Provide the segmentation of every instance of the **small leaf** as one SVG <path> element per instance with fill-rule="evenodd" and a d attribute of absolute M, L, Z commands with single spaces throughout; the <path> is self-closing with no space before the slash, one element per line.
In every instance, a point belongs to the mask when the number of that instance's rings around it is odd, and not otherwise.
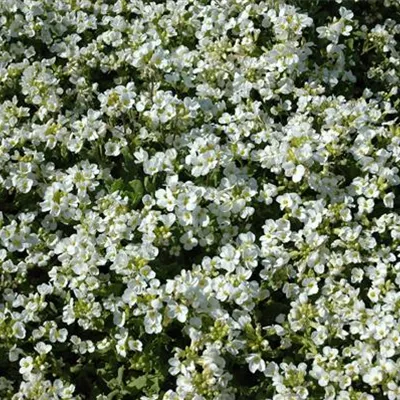
<path fill-rule="evenodd" d="M 149 176 L 145 176 L 144 181 L 144 186 L 146 190 L 147 193 L 153 193 L 155 189 L 155 186 L 152 180 Z"/>
<path fill-rule="evenodd" d="M 153 393 L 158 393 L 160 389 L 159 381 L 160 381 L 159 377 L 155 376 L 155 377 L 151 379 L 152 384 L 153 383 L 150 388 L 150 391 Z"/>
<path fill-rule="evenodd" d="M 129 388 L 140 390 L 144 388 L 147 384 L 147 379 L 148 381 L 147 375 L 142 375 L 142 376 L 135 378 L 131 379 L 127 385 L 128 389 Z"/>
<path fill-rule="evenodd" d="M 121 149 L 121 153 L 123 156 L 124 160 L 126 164 L 130 164 L 130 163 L 134 162 L 134 158 L 132 153 L 128 147 L 123 147 L 125 148 Z"/>
<path fill-rule="evenodd" d="M 347 41 L 348 48 L 351 50 L 355 49 L 354 48 L 354 40 L 355 39 L 351 38 Z"/>
<path fill-rule="evenodd" d="M 118 369 L 118 378 L 117 378 L 120 385 L 124 384 L 123 383 L 123 376 L 125 368 L 126 367 L 122 366 Z"/>
<path fill-rule="evenodd" d="M 142 193 L 143 191 L 143 185 L 141 181 L 141 180 L 136 179 L 129 182 L 129 186 L 136 192 L 138 192 Z"/>
<path fill-rule="evenodd" d="M 111 193 L 122 190 L 124 186 L 124 183 L 122 178 L 118 178 L 120 179 L 115 180 L 111 186 Z"/>
<path fill-rule="evenodd" d="M 129 182 L 129 186 L 130 186 L 132 190 L 131 190 L 127 193 L 134 206 L 137 205 L 142 198 L 144 194 L 144 190 L 142 182 L 139 180 L 133 180 Z"/>
<path fill-rule="evenodd" d="M 114 390 L 110 393 L 107 395 L 107 399 L 110 400 L 114 399 L 120 392 L 117 388 L 116 390 Z"/>

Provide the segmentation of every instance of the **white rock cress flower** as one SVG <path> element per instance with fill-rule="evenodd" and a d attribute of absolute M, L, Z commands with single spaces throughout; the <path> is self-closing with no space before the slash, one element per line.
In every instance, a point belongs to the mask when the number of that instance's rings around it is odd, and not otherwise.
<path fill-rule="evenodd" d="M 250 354 L 246 359 L 249 365 L 249 369 L 253 374 L 257 371 L 264 372 L 266 367 L 265 361 L 263 360 L 259 354 Z"/>
<path fill-rule="evenodd" d="M 31 356 L 27 356 L 20 359 L 19 363 L 20 367 L 19 372 L 22 374 L 26 374 L 31 372 L 34 366 L 33 363 L 33 359 Z"/>
<path fill-rule="evenodd" d="M 120 398 L 203 400 L 230 400 L 246 398 L 371 400 L 377 396 L 400 399 L 398 370 L 400 279 L 399 247 L 400 222 L 398 201 L 400 146 L 398 87 L 400 68 L 398 1 L 364 2 L 333 1 L 326 7 L 296 1 L 168 0 L 162 2 L 132 1 L 14 1 L 0 2 L 0 98 L 0 344 L 3 356 L 0 399 L 95 399 Z M 253 374 L 262 373 L 265 379 L 243 382 L 243 370 Z"/>

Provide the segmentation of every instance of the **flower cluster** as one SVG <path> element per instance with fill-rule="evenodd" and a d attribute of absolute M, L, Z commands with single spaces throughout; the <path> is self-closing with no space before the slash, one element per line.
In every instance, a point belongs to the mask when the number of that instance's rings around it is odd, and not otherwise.
<path fill-rule="evenodd" d="M 0 398 L 6 400 L 129 400 L 230 400 L 239 399 L 298 400 L 400 400 L 400 127 L 398 123 L 400 66 L 400 4 L 398 0 L 165 0 L 23 0 L 0 0 Z"/>

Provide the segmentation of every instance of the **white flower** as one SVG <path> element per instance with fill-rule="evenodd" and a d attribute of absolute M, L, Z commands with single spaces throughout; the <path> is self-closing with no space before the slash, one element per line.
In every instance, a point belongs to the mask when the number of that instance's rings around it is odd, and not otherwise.
<path fill-rule="evenodd" d="M 144 319 L 144 325 L 146 333 L 151 334 L 156 333 L 160 333 L 162 330 L 162 316 L 158 311 L 153 309 L 148 311 L 147 312 Z"/>
<path fill-rule="evenodd" d="M 373 367 L 366 373 L 362 375 L 362 380 L 366 383 L 371 386 L 375 386 L 382 382 L 383 376 L 382 371 L 380 367 Z"/>
<path fill-rule="evenodd" d="M 316 379 L 318 380 L 318 385 L 322 387 L 326 387 L 329 383 L 330 381 L 330 377 L 329 375 L 324 369 L 317 365 L 314 365 L 312 371 L 311 370 L 311 375 Z"/>
<path fill-rule="evenodd" d="M 37 352 L 42 355 L 42 354 L 46 354 L 50 352 L 52 349 L 52 345 L 48 344 L 46 344 L 43 342 L 38 342 L 34 347 Z"/>
<path fill-rule="evenodd" d="M 112 141 L 110 141 L 105 144 L 105 155 L 109 156 L 113 156 L 115 157 L 119 155 L 120 153 L 120 145 L 118 142 Z"/>
<path fill-rule="evenodd" d="M 166 189 L 159 189 L 155 192 L 155 196 L 157 199 L 157 205 L 162 208 L 166 208 L 168 212 L 172 212 L 174 209 L 177 202 L 171 190 L 167 187 Z"/>
<path fill-rule="evenodd" d="M 257 372 L 255 371 L 259 371 L 261 372 L 265 371 L 266 366 L 265 362 L 260 355 L 260 354 L 253 353 L 246 357 L 246 361 L 249 365 L 249 370 L 253 373 Z"/>
<path fill-rule="evenodd" d="M 297 182 L 296 183 L 301 181 L 304 175 L 305 171 L 305 167 L 302 165 L 298 165 L 297 167 L 296 165 L 295 171 L 292 177 L 293 182 Z"/>
<path fill-rule="evenodd" d="M 181 207 L 189 211 L 193 211 L 197 206 L 197 197 L 195 193 L 191 192 L 187 193 L 182 193 L 178 195 L 177 203 L 179 207 Z"/>
<path fill-rule="evenodd" d="M 65 342 L 67 338 L 68 334 L 68 330 L 65 328 L 58 329 L 55 327 L 54 327 L 50 329 L 49 336 L 50 342 L 54 343 L 57 341 L 61 343 Z"/>
<path fill-rule="evenodd" d="M 188 231 L 180 237 L 180 243 L 182 243 L 185 250 L 190 250 L 197 246 L 198 242 L 198 241 L 193 235 L 193 231 L 191 230 Z"/>
<path fill-rule="evenodd" d="M 130 349 L 135 351 L 142 352 L 143 348 L 143 343 L 139 340 L 134 340 L 130 339 L 128 342 L 128 345 Z"/>
<path fill-rule="evenodd" d="M 26 374 L 31 372 L 34 366 L 33 362 L 33 358 L 31 356 L 27 356 L 20 359 L 19 363 L 20 367 L 19 372 L 22 374 Z"/>
<path fill-rule="evenodd" d="M 394 381 L 390 381 L 387 385 L 388 389 L 388 399 L 391 400 L 400 400 L 400 386 L 395 383 Z"/>
<path fill-rule="evenodd" d="M 24 353 L 22 349 L 19 348 L 15 345 L 13 345 L 10 350 L 9 353 L 9 361 L 14 362 L 18 360 L 20 356 L 20 355 Z"/>
<path fill-rule="evenodd" d="M 169 318 L 176 318 L 179 322 L 183 323 L 187 320 L 188 309 L 185 305 L 179 304 L 175 302 L 172 302 L 168 304 L 167 309 L 167 314 Z"/>
<path fill-rule="evenodd" d="M 267 378 L 253 394 L 278 400 L 305 399 L 321 392 L 325 400 L 373 400 L 374 395 L 400 400 L 399 378 L 400 222 L 396 198 L 400 184 L 399 69 L 399 0 L 372 1 L 371 7 L 336 0 L 326 16 L 319 7 L 295 7 L 292 1 L 159 1 L 0 1 L 0 172 L 0 332 L 2 351 L 11 364 L 17 362 L 20 373 L 0 376 L 0 398 L 65 399 L 80 398 L 69 381 L 103 356 L 104 371 L 118 357 L 118 375 L 101 382 L 97 400 L 104 400 L 121 378 L 136 389 L 133 397 L 146 399 L 189 400 L 247 398 L 246 386 L 235 383 L 236 363 L 245 358 L 251 373 L 261 372 Z M 167 360 L 176 385 L 157 394 L 157 380 L 139 375 Z M 143 183 L 141 201 L 136 201 L 123 190 L 114 190 L 135 180 Z M 277 354 L 280 361 L 267 363 L 263 358 Z M 71 357 L 62 354 L 67 347 Z"/>
<path fill-rule="evenodd" d="M 220 260 L 219 264 L 220 268 L 224 269 L 229 272 L 233 272 L 238 264 L 239 264 L 240 258 L 240 252 L 233 247 L 233 246 L 229 244 L 224 246 L 223 246 L 220 252 Z"/>
<path fill-rule="evenodd" d="M 123 327 L 125 324 L 126 319 L 126 315 L 125 312 L 117 310 L 115 310 L 114 312 L 113 319 L 113 324 L 119 327 Z"/>
<path fill-rule="evenodd" d="M 302 282 L 303 287 L 305 287 L 306 293 L 309 295 L 313 295 L 317 293 L 318 293 L 319 290 L 318 285 L 316 279 L 312 278 L 304 278 Z"/>
<path fill-rule="evenodd" d="M 14 323 L 13 328 L 13 335 L 18 339 L 24 339 L 26 335 L 26 331 L 25 327 L 23 323 L 19 321 L 18 321 Z"/>
<path fill-rule="evenodd" d="M 385 195 L 383 199 L 384 205 L 389 208 L 393 208 L 394 206 L 394 197 L 395 199 L 394 193 L 389 193 Z"/>

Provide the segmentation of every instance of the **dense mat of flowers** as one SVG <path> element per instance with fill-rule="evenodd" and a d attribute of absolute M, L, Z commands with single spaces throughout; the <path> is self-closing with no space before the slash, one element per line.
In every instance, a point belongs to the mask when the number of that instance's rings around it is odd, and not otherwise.
<path fill-rule="evenodd" d="M 345 400 L 400 399 L 400 128 L 398 124 L 400 64 L 400 2 L 396 0 L 266 0 L 262 1 L 240 0 L 0 0 L 0 399 L 193 400 L 295 400 L 306 399 Z"/>

